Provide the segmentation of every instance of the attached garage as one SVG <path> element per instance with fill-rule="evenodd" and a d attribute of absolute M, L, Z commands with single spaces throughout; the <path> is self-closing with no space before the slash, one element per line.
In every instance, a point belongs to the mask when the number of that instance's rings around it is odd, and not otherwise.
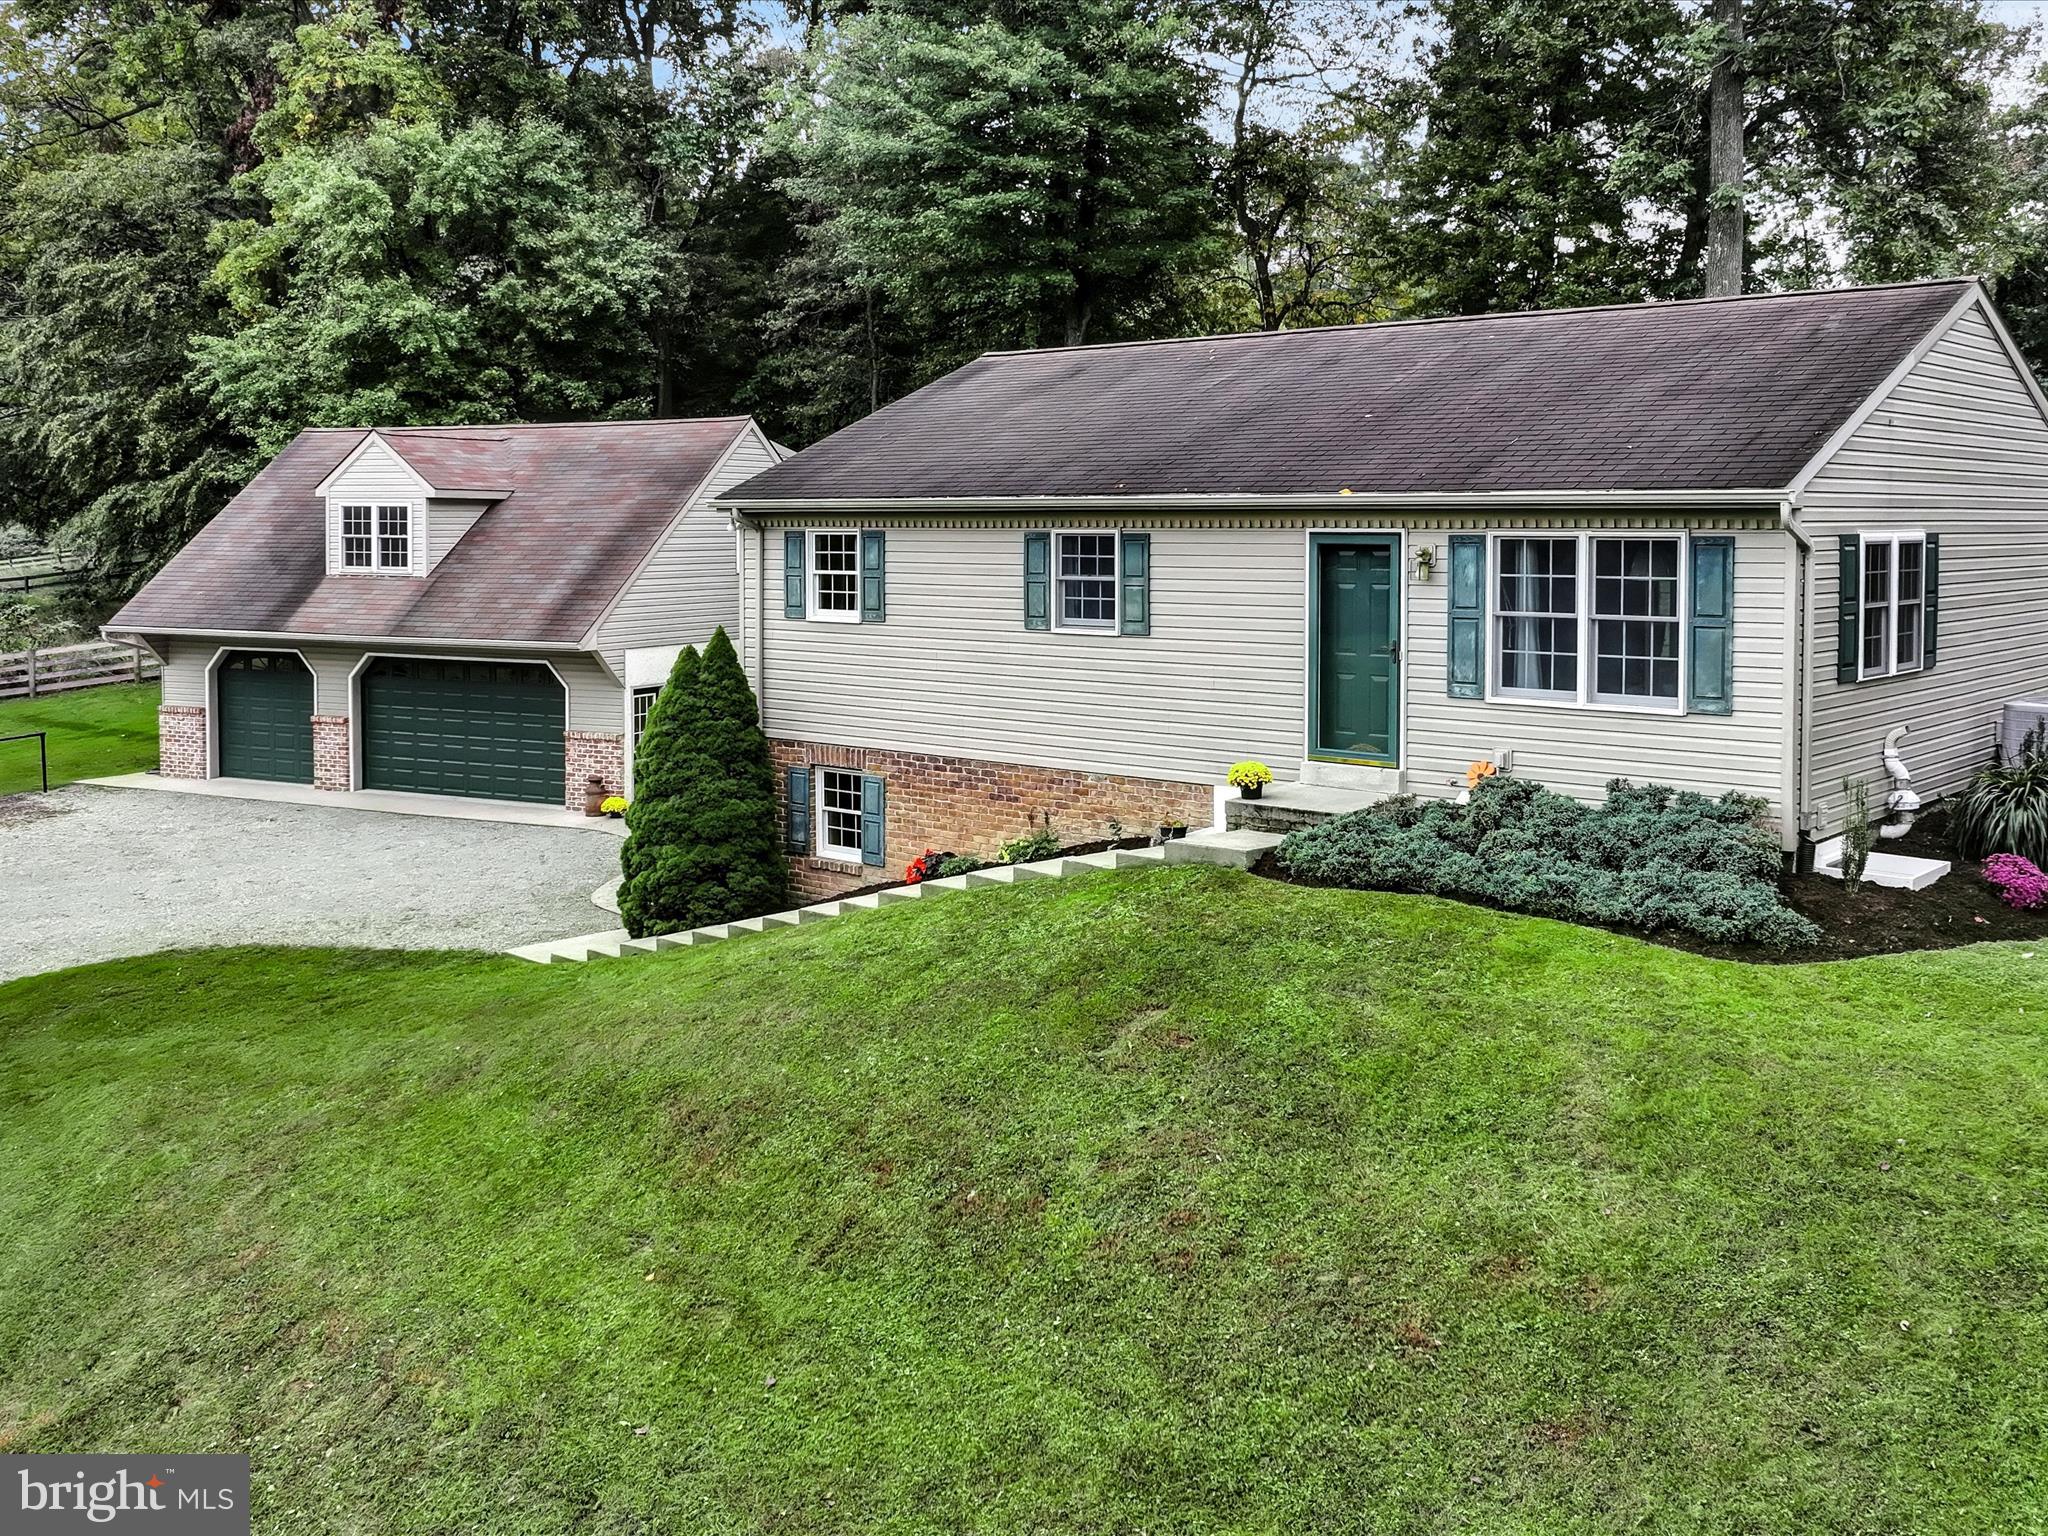
<path fill-rule="evenodd" d="M 221 656 L 215 669 L 218 769 L 220 776 L 311 784 L 313 780 L 313 748 L 314 678 L 303 659 L 293 652 L 234 651 Z"/>
<path fill-rule="evenodd" d="M 554 804 L 563 803 L 566 696 L 561 680 L 546 664 L 394 656 L 370 659 L 360 675 L 359 708 L 363 787 Z"/>

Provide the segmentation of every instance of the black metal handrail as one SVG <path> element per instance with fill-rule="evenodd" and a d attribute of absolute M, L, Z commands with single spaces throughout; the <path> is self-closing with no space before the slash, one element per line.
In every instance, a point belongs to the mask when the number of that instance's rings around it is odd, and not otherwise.
<path fill-rule="evenodd" d="M 4 736 L 0 736 L 0 744 L 33 738 L 38 740 L 41 774 L 41 792 L 47 793 L 49 789 L 47 755 L 47 733 L 43 731 L 33 731 Z"/>

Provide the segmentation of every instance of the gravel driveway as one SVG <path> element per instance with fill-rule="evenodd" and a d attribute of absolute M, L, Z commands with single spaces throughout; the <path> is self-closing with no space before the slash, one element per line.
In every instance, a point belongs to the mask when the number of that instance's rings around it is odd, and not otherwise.
<path fill-rule="evenodd" d="M 590 892 L 617 873 L 619 841 L 598 832 L 73 785 L 50 795 L 0 796 L 0 979 L 174 947 L 259 943 L 498 949 L 594 931 L 616 923 L 589 902 Z"/>

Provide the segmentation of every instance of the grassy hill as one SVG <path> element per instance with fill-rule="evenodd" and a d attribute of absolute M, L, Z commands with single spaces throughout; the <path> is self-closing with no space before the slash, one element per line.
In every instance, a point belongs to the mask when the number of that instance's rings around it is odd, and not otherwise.
<path fill-rule="evenodd" d="M 79 779 L 148 770 L 157 767 L 159 684 L 118 684 L 0 702 L 0 737 L 36 731 L 46 732 L 51 787 Z M 38 790 L 40 782 L 37 742 L 29 740 L 0 745 L 0 795 Z"/>
<path fill-rule="evenodd" d="M 240 950 L 115 963 L 0 987 L 0 1450 L 249 1449 L 259 1531 L 2035 1532 L 2048 1494 L 2048 992 L 2041 959 L 2014 945 L 1821 966 L 1754 968 L 1429 900 L 1297 888 L 1183 868 L 966 894 L 661 958 L 551 971 L 476 956 Z"/>

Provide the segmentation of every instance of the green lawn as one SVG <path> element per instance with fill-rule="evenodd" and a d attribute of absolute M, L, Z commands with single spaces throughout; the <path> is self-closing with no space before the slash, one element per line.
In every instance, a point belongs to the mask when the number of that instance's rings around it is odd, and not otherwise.
<path fill-rule="evenodd" d="M 35 698 L 0 701 L 0 737 L 38 730 L 48 732 L 49 773 L 52 787 L 78 779 L 148 770 L 157 766 L 159 685 L 152 683 L 102 686 Z M 0 795 L 38 789 L 39 783 L 37 744 L 31 740 L 0 744 Z"/>
<path fill-rule="evenodd" d="M 1186 867 L 968 893 L 663 957 L 549 969 L 475 956 L 252 950 L 157 956 L 0 987 L 0 1451 L 250 1450 L 261 1532 L 1817 1532 L 2040 1532 L 2048 1499 L 2048 960 L 2013 944 L 1821 966 L 1750 967 L 1427 899 L 1312 890 Z"/>

